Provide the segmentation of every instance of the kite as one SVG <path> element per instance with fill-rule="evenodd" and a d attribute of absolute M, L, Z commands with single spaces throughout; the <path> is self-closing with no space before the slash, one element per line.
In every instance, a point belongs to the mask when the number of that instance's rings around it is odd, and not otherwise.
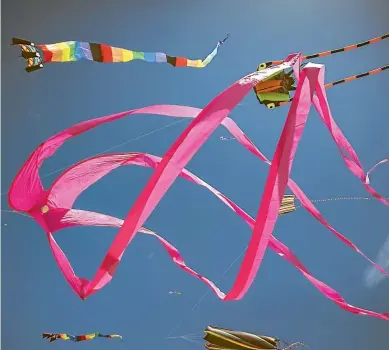
<path fill-rule="evenodd" d="M 202 281 L 223 301 L 239 300 L 244 296 L 253 282 L 267 248 L 271 249 L 301 272 L 303 276 L 325 296 L 347 312 L 389 320 L 389 313 L 380 313 L 357 307 L 346 302 L 338 292 L 314 277 L 288 247 L 276 238 L 273 233 L 287 185 L 307 211 L 349 247 L 361 255 L 388 277 L 384 269 L 370 259 L 354 244 L 329 224 L 297 184 L 289 177 L 295 154 L 305 126 L 312 103 L 331 134 L 348 169 L 360 180 L 367 191 L 385 205 L 389 205 L 388 201 L 375 191 L 367 181 L 367 176 L 354 150 L 337 125 L 331 114 L 324 89 L 324 66 L 310 63 L 301 70 L 301 53 L 288 56 L 282 64 L 252 73 L 238 80 L 217 96 L 202 110 L 194 107 L 171 105 L 154 105 L 81 122 L 56 134 L 40 144 L 32 153 L 16 175 L 8 193 L 8 202 L 12 209 L 31 216 L 44 230 L 56 262 L 71 288 L 84 300 L 106 286 L 112 279 L 127 247 L 138 232 L 155 237 L 166 250 L 173 262 L 186 272 Z M 210 280 L 187 266 L 178 250 L 168 241 L 156 233 L 142 226 L 178 176 L 207 189 L 247 223 L 253 233 L 236 279 L 231 290 L 226 295 Z M 98 126 L 134 114 L 153 114 L 194 119 L 169 149 L 163 158 L 144 153 L 122 153 L 99 155 L 79 162 L 63 172 L 48 189 L 44 188 L 39 175 L 39 170 L 44 160 L 53 155 L 64 142 Z M 253 218 L 225 195 L 187 170 L 185 166 L 221 123 L 245 148 L 270 166 L 257 218 Z M 293 67 L 298 85 L 271 163 L 228 115 L 251 90 L 254 86 L 268 77 Z M 99 213 L 73 208 L 75 200 L 84 190 L 116 168 L 126 165 L 137 165 L 156 169 L 124 220 Z M 53 234 L 65 228 L 75 226 L 110 226 L 120 228 L 94 277 L 90 280 L 76 276 L 68 259 L 55 240 Z M 313 243 L 308 244 L 311 250 L 322 249 Z"/>
<path fill-rule="evenodd" d="M 181 336 L 167 337 L 164 339 L 182 339 L 193 343 L 198 344 L 195 340 L 202 338 L 206 341 L 205 348 L 209 350 L 256 350 L 273 349 L 278 350 L 297 349 L 298 346 L 305 346 L 305 344 L 301 342 L 297 342 L 290 345 L 284 341 L 273 337 L 255 334 L 212 326 L 209 326 L 204 330 L 205 334 L 204 338 L 195 334 L 190 334 Z M 281 343 L 284 343 L 286 347 L 280 348 Z"/>
<path fill-rule="evenodd" d="M 219 41 L 213 51 L 203 60 L 199 59 L 193 60 L 183 57 L 178 57 L 170 56 L 160 52 L 139 52 L 98 43 L 94 43 L 75 41 L 69 41 L 50 44 L 35 44 L 27 40 L 16 38 L 12 38 L 12 45 L 18 45 L 22 51 L 22 57 L 26 59 L 27 66 L 25 70 L 29 73 L 43 68 L 45 63 L 56 62 L 72 62 L 84 59 L 104 63 L 122 63 L 131 61 L 137 59 L 152 63 L 168 63 L 175 67 L 181 67 L 204 68 L 210 63 L 217 54 L 219 49 L 229 37 L 229 33 L 225 38 Z"/>
<path fill-rule="evenodd" d="M 169 294 L 181 295 L 182 293 L 178 291 L 169 291 Z"/>
<path fill-rule="evenodd" d="M 99 333 L 94 333 L 82 335 L 76 335 L 76 336 L 64 333 L 42 333 L 42 338 L 47 339 L 51 342 L 52 342 L 59 339 L 64 340 L 70 340 L 76 342 L 91 340 L 98 337 L 109 338 L 117 338 L 122 339 L 122 336 L 115 334 L 106 335 Z"/>
<path fill-rule="evenodd" d="M 260 104 L 264 104 L 267 108 L 272 109 L 276 107 L 282 106 L 292 101 L 292 98 L 289 93 L 296 90 L 295 83 L 295 79 L 291 76 L 293 73 L 293 69 L 286 74 L 285 71 L 279 72 L 254 86 L 254 91 Z M 387 39 L 389 38 L 389 33 L 378 37 L 374 38 L 367 41 L 337 49 L 314 54 L 313 55 L 305 56 L 301 59 L 306 60 L 321 57 L 355 49 Z M 346 83 L 356 79 L 379 73 L 385 70 L 389 69 L 389 65 L 385 65 L 385 66 L 363 73 L 332 82 L 324 85 L 326 89 L 342 83 Z M 284 61 L 271 61 L 262 63 L 257 68 L 258 71 L 281 63 Z"/>
<path fill-rule="evenodd" d="M 204 340 L 206 340 L 205 348 L 209 350 L 246 350 L 250 349 L 255 350 L 274 349 L 278 350 L 297 349 L 297 346 L 305 346 L 300 341 L 289 345 L 285 342 L 286 346 L 282 348 L 279 346 L 281 342 L 279 339 L 262 335 L 257 335 L 240 331 L 235 331 L 218 327 L 208 326 L 205 330 Z"/>
<path fill-rule="evenodd" d="M 225 136 L 221 136 L 219 139 L 222 141 L 226 141 L 235 140 L 235 138 L 231 136 L 227 136 L 227 137 Z"/>

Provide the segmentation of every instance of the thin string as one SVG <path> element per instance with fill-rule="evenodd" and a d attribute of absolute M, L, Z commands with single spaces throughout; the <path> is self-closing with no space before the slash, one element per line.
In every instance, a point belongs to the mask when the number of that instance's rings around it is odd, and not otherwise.
<path fill-rule="evenodd" d="M 204 293 L 188 312 L 186 312 L 180 322 L 178 322 L 168 334 L 164 339 L 171 339 L 176 338 L 171 336 L 182 324 L 189 314 L 195 310 L 206 296 L 210 293 L 209 289 L 206 293 Z M 311 200 L 311 202 L 320 203 L 332 201 L 347 200 L 372 200 L 376 198 L 372 197 L 359 197 L 353 196 L 355 197 L 337 197 L 321 199 Z M 225 275 L 234 265 L 244 253 L 247 247 L 240 253 L 240 254 L 228 267 L 223 273 L 220 279 L 215 283 L 218 284 L 222 280 Z M 296 206 L 296 209 L 302 207 L 302 205 L 298 205 L 300 206 Z M 386 198 L 389 199 L 389 197 Z M 179 338 L 181 337 L 176 337 Z"/>
<path fill-rule="evenodd" d="M 191 310 L 190 310 L 184 314 L 183 318 L 178 322 L 168 334 L 165 338 L 165 339 L 169 339 L 169 338 L 178 329 L 190 313 L 194 311 L 199 305 L 202 301 L 210 292 L 210 290 L 207 291 L 207 292 L 202 295 L 196 303 L 192 306 Z M 234 261 L 230 264 L 216 283 L 217 285 L 222 280 L 225 275 L 235 264 L 243 255 L 247 248 L 247 245 L 245 248 Z"/>
<path fill-rule="evenodd" d="M 110 151 L 114 149 L 118 148 L 127 144 L 158 132 L 163 130 L 187 120 L 187 118 L 183 118 L 179 120 L 171 123 L 159 128 L 146 133 L 126 141 L 116 145 L 110 147 L 100 152 L 93 155 L 91 156 L 97 156 Z M 41 176 L 44 178 L 52 175 L 64 170 L 68 168 L 69 167 L 63 167 Z M 6 195 L 8 191 L 1 193 L 1 196 Z"/>
<path fill-rule="evenodd" d="M 332 201 L 349 200 L 375 200 L 375 198 L 373 197 L 357 197 L 353 196 L 355 197 L 333 197 L 321 199 L 311 200 L 312 203 L 320 203 Z M 297 209 L 302 207 L 302 205 L 300 205 L 296 206 L 296 210 Z M 384 197 L 384 199 L 389 199 L 389 197 Z"/>
<path fill-rule="evenodd" d="M 94 157 L 103 154 L 112 150 L 120 147 L 132 142 L 140 139 L 158 132 L 163 130 L 187 120 L 188 119 L 184 118 L 183 119 L 176 121 L 159 128 L 146 133 L 126 141 L 116 145 L 110 147 L 100 152 L 93 155 L 91 156 Z M 46 174 L 42 176 L 44 178 L 59 172 L 68 168 L 69 166 L 65 167 L 63 167 L 51 172 Z"/>

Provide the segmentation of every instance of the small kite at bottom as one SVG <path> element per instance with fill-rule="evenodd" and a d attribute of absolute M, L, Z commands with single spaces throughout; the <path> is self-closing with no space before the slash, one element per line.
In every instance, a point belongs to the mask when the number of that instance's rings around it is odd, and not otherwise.
<path fill-rule="evenodd" d="M 205 348 L 209 350 L 245 350 L 249 349 L 256 350 L 270 349 L 283 350 L 295 348 L 295 349 L 299 346 L 305 346 L 303 343 L 299 342 L 289 345 L 285 341 L 286 347 L 281 348 L 280 345 L 281 341 L 279 339 L 262 335 L 257 335 L 240 331 L 235 331 L 218 327 L 208 326 L 205 330 L 206 335 L 204 337 L 205 342 L 206 340 Z"/>
<path fill-rule="evenodd" d="M 106 335 L 99 333 L 93 333 L 82 335 L 76 335 L 76 336 L 64 333 L 42 333 L 42 338 L 48 339 L 51 343 L 52 342 L 59 339 L 64 340 L 70 340 L 76 342 L 91 340 L 97 337 L 110 338 L 117 338 L 122 339 L 122 336 L 115 334 Z"/>

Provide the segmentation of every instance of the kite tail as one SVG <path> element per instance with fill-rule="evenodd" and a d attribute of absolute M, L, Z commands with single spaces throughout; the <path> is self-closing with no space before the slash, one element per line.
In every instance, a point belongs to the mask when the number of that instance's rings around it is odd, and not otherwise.
<path fill-rule="evenodd" d="M 29 72 L 42 68 L 44 63 L 57 62 L 72 62 L 84 59 L 102 63 L 123 63 L 138 59 L 151 63 L 167 63 L 175 67 L 182 67 L 203 68 L 211 62 L 217 54 L 219 49 L 229 37 L 229 33 L 223 40 L 219 41 L 214 49 L 204 60 L 198 59 L 194 60 L 183 57 L 170 56 L 161 52 L 139 52 L 98 43 L 94 43 L 75 41 L 69 41 L 50 44 L 43 44 L 37 45 L 27 40 L 16 38 L 12 38 L 12 44 L 21 46 L 22 51 L 22 55 L 27 61 L 27 66 L 26 71 Z"/>
<path fill-rule="evenodd" d="M 42 338 L 45 339 L 49 339 L 50 341 L 51 342 L 55 340 L 56 340 L 56 338 L 54 334 L 52 333 L 42 333 Z"/>
<path fill-rule="evenodd" d="M 99 337 L 112 338 L 117 338 L 122 339 L 122 336 L 117 334 L 111 334 L 107 335 L 99 334 Z"/>
<path fill-rule="evenodd" d="M 73 336 L 73 335 L 62 333 L 64 334 L 56 333 L 42 333 L 42 338 L 49 339 L 50 342 L 52 342 L 59 339 L 66 340 L 71 340 L 75 342 L 85 341 L 87 340 L 91 340 L 97 337 L 112 338 L 118 338 L 122 339 L 122 336 L 116 334 L 112 334 L 106 335 L 99 333 L 93 333 L 82 335 Z"/>
<path fill-rule="evenodd" d="M 74 336 L 68 335 L 68 334 L 50 333 L 42 333 L 42 338 L 47 339 L 48 339 L 50 343 L 54 341 L 59 339 L 66 340 L 74 340 Z"/>
<path fill-rule="evenodd" d="M 230 35 L 228 33 L 225 38 L 223 40 L 219 41 L 219 45 L 220 47 L 223 43 L 224 45 L 225 40 L 226 42 L 227 40 L 228 39 Z"/>
<path fill-rule="evenodd" d="M 27 67 L 24 69 L 28 72 L 31 72 L 43 68 L 43 63 L 41 55 L 34 43 L 30 42 L 30 41 L 18 38 L 12 38 L 12 45 L 17 45 L 21 48 L 22 52 L 21 56 L 22 58 L 26 59 Z"/>

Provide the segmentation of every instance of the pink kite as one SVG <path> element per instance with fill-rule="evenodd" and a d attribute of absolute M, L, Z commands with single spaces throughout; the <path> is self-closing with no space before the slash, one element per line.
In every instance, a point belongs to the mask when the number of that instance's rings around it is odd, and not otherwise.
<path fill-rule="evenodd" d="M 226 301 L 241 299 L 252 284 L 266 250 L 267 246 L 292 264 L 323 294 L 342 308 L 353 313 L 389 320 L 389 313 L 378 313 L 349 305 L 335 290 L 313 277 L 289 249 L 272 235 L 283 196 L 287 185 L 307 210 L 341 240 L 368 260 L 384 274 L 384 269 L 369 259 L 350 241 L 331 226 L 293 180 L 289 176 L 295 153 L 308 117 L 311 103 L 313 103 L 339 148 L 347 167 L 361 180 L 368 191 L 385 204 L 389 203 L 372 188 L 355 152 L 331 116 L 324 89 L 324 66 L 309 64 L 300 72 L 301 53 L 288 56 L 283 64 L 250 74 L 236 82 L 210 102 L 203 110 L 191 107 L 167 105 L 151 106 L 86 121 L 69 128 L 53 136 L 36 148 L 15 177 L 9 192 L 9 204 L 15 210 L 27 213 L 35 219 L 46 232 L 50 247 L 61 271 L 72 288 L 83 300 L 106 285 L 112 278 L 127 246 L 138 231 L 155 236 L 165 248 L 175 264 L 207 284 L 219 298 Z M 248 223 L 253 232 L 247 251 L 235 282 L 229 293 L 225 294 L 218 289 L 213 282 L 197 273 L 186 265 L 177 249 L 162 237 L 142 226 L 178 175 L 208 189 Z M 101 155 L 80 162 L 64 172 L 51 186 L 48 190 L 44 189 L 39 176 L 39 169 L 45 159 L 53 155 L 62 144 L 69 139 L 107 122 L 113 121 L 136 113 L 141 114 L 155 114 L 176 117 L 195 118 L 162 158 L 142 153 L 132 153 Z M 219 124 L 224 125 L 242 145 L 256 156 L 270 165 L 270 170 L 256 221 L 224 195 L 185 169 L 186 165 Z M 299 81 L 272 163 L 259 151 L 251 141 L 228 116 L 231 111 L 257 83 L 281 70 L 292 67 Z M 155 168 L 154 173 L 124 220 L 102 214 L 72 208 L 77 197 L 91 185 L 118 167 L 131 164 Z M 53 237 L 53 233 L 70 226 L 114 226 L 120 229 L 92 281 L 76 276 L 69 261 Z"/>

